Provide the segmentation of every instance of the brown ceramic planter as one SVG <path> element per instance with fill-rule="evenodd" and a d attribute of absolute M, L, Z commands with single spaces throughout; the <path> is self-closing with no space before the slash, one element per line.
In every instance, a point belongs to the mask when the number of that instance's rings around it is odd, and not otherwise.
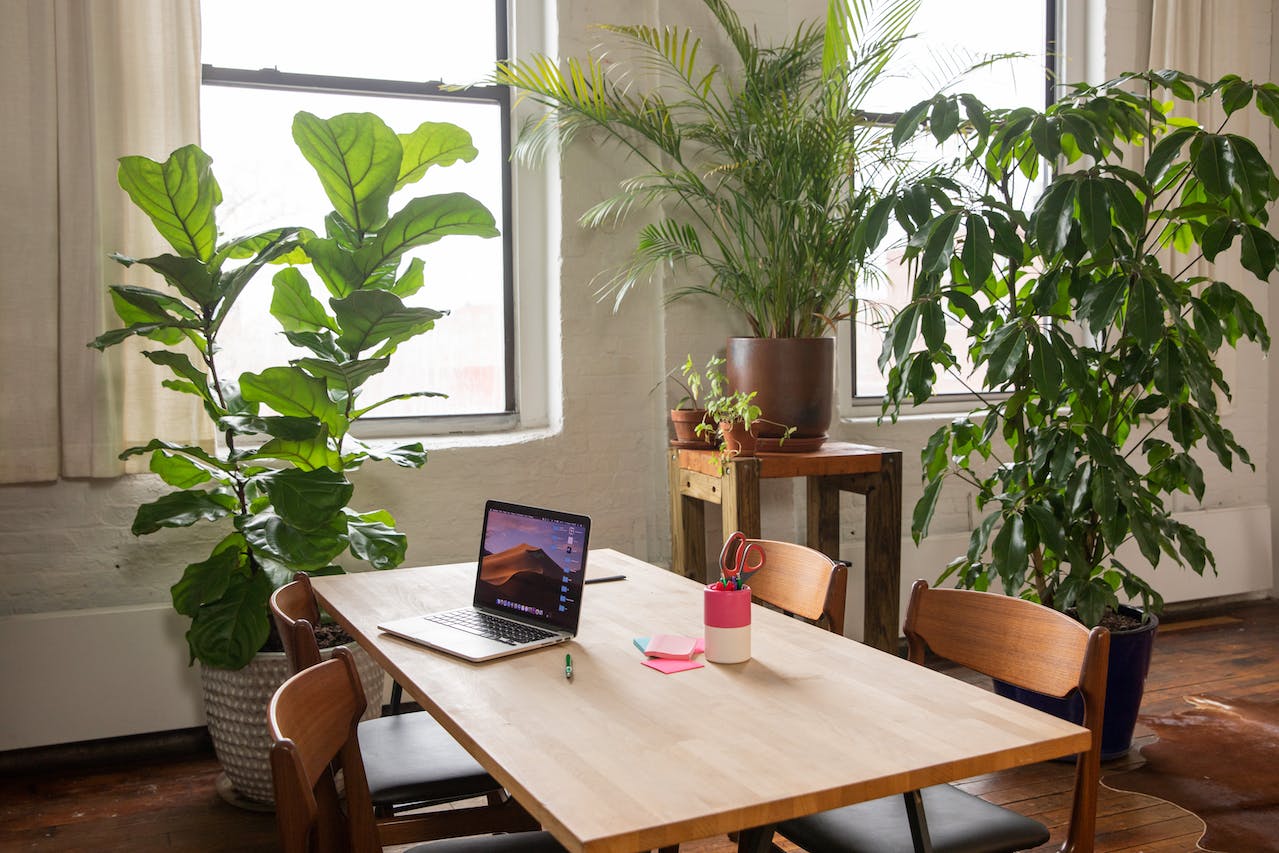
<path fill-rule="evenodd" d="M 763 446 L 770 450 L 799 451 L 816 449 L 826 438 L 833 410 L 835 338 L 742 338 L 736 337 L 728 339 L 726 376 L 734 391 L 757 391 L 754 402 L 761 409 L 762 417 L 775 423 L 758 423 L 754 429 Z M 774 444 L 787 427 L 795 427 L 795 433 L 778 448 Z"/>

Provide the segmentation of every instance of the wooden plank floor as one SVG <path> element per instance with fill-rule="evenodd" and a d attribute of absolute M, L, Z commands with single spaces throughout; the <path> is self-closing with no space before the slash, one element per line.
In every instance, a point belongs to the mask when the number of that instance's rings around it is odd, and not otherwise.
<path fill-rule="evenodd" d="M 118 747 L 107 768 L 84 762 L 82 749 L 75 762 L 67 762 L 65 749 L 0 756 L 0 850 L 269 851 L 277 849 L 272 815 L 241 811 L 220 801 L 213 788 L 219 767 L 207 751 L 194 746 L 158 757 L 145 755 L 146 739 L 129 741 L 143 755 L 120 757 Z M 1279 600 L 1240 603 L 1166 618 L 1159 632 L 1142 712 L 1167 713 L 1186 708 L 1182 696 L 1203 692 L 1274 701 L 1279 698 Z M 1203 823 L 1175 806 L 1140 795 L 1101 788 L 1096 846 L 1099 853 L 1194 851 Z M 1050 763 L 966 780 L 965 788 L 1041 820 L 1053 829 L 1053 840 L 1040 851 L 1059 847 L 1068 813 L 1072 766 Z M 726 853 L 733 848 L 724 839 L 684 844 L 683 853 Z M 1135 748 L 1128 757 L 1103 764 L 1103 774 L 1140 765 Z M 1137 746 L 1152 739 L 1151 732 L 1138 726 Z"/>

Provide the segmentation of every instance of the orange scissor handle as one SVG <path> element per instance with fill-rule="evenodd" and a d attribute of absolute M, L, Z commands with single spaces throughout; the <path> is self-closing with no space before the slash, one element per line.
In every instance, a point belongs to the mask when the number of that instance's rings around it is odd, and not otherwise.
<path fill-rule="evenodd" d="M 765 558 L 763 550 L 755 543 L 748 540 L 744 533 L 735 530 L 726 540 L 720 555 L 720 565 L 723 578 L 727 581 L 756 571 L 763 566 Z"/>

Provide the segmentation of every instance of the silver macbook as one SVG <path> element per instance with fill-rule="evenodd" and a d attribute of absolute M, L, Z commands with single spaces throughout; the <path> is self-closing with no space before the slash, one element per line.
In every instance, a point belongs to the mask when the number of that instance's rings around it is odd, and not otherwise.
<path fill-rule="evenodd" d="M 472 606 L 390 621 L 377 626 L 382 631 L 473 661 L 483 661 L 565 641 L 575 636 L 578 628 L 590 524 L 587 516 L 496 501 L 486 502 Z"/>

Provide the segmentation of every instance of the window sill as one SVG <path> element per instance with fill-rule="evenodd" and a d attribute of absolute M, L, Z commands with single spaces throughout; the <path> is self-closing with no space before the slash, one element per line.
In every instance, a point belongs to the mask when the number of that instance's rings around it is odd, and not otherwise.
<path fill-rule="evenodd" d="M 977 403 L 976 398 L 968 395 L 955 395 L 940 399 L 933 399 L 919 406 L 904 406 L 896 422 L 936 422 L 947 421 L 970 413 Z M 839 414 L 839 423 L 862 426 L 879 424 L 882 417 L 884 425 L 893 423 L 883 410 L 880 399 L 856 400 L 841 407 Z"/>

